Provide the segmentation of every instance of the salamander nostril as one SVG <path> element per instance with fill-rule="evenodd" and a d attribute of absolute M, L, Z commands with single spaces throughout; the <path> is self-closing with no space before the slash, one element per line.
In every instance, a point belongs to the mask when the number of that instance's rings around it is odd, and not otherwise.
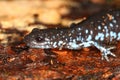
<path fill-rule="evenodd" d="M 41 37 L 37 37 L 34 39 L 38 42 L 42 42 L 46 40 L 45 39 Z"/>

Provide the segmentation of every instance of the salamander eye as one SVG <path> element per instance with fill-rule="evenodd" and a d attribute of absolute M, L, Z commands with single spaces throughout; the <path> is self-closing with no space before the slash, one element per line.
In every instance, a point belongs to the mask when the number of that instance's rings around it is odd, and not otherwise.
<path fill-rule="evenodd" d="M 46 40 L 45 39 L 41 37 L 37 37 L 34 39 L 38 42 L 42 42 Z"/>

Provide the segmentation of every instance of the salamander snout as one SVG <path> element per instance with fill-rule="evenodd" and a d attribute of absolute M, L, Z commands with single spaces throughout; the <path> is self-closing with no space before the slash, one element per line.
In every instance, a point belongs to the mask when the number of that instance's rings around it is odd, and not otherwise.
<path fill-rule="evenodd" d="M 39 30 L 39 31 L 34 29 L 33 31 L 32 29 L 32 32 L 24 37 L 24 41 L 26 44 L 28 46 L 32 48 L 43 48 L 41 49 L 51 48 L 52 45 L 51 38 L 49 40 L 49 37 L 47 33 L 43 32 L 45 30 Z M 39 34 L 38 35 L 38 33 L 39 33 Z"/>

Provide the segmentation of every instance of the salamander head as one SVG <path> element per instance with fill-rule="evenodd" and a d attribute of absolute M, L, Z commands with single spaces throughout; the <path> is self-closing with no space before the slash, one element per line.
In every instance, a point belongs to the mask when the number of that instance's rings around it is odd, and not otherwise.
<path fill-rule="evenodd" d="M 52 43 L 53 39 L 52 41 L 50 35 L 51 35 L 51 31 L 47 31 L 50 29 L 47 29 L 43 30 L 45 29 L 41 30 L 36 28 L 34 29 L 33 29 L 31 33 L 26 36 L 25 35 L 24 41 L 27 45 L 28 46 L 32 48 L 44 48 L 42 49 L 52 48 L 56 46 L 53 46 L 53 41 Z"/>

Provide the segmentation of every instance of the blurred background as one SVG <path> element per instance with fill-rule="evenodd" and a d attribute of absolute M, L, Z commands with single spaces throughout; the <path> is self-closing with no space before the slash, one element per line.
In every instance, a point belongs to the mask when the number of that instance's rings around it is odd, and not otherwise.
<path fill-rule="evenodd" d="M 90 15 L 103 9 L 118 8 L 119 8 L 120 2 L 120 0 L 0 0 L 0 23 L 5 26 L 3 27 L 12 26 L 24 26 L 28 25 L 28 24 L 33 22 L 35 17 L 39 20 L 38 21 L 44 24 L 54 25 L 59 24 L 63 24 L 61 25 L 67 26 L 69 25 L 69 21 L 72 20 L 76 20 L 81 18 L 85 16 L 85 17 Z"/>

